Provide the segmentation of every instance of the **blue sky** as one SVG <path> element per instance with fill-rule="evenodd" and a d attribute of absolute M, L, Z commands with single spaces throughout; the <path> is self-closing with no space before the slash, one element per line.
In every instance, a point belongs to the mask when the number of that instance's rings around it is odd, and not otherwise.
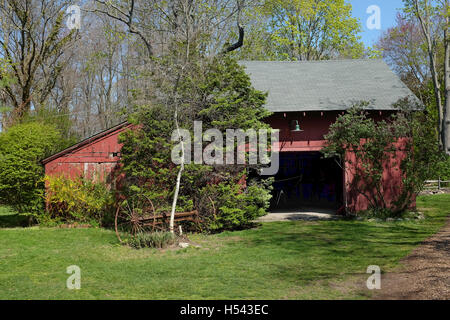
<path fill-rule="evenodd" d="M 378 39 L 383 32 L 390 27 L 394 26 L 396 15 L 400 10 L 403 6 L 402 0 L 348 0 L 348 2 L 352 4 L 353 10 L 353 16 L 359 18 L 362 24 L 363 28 L 363 32 L 361 33 L 362 39 L 366 46 L 372 46 Z M 366 22 L 370 15 L 371 14 L 366 13 L 367 8 L 372 5 L 376 5 L 380 8 L 381 22 L 381 30 L 372 29 L 374 30 L 369 30 Z"/>

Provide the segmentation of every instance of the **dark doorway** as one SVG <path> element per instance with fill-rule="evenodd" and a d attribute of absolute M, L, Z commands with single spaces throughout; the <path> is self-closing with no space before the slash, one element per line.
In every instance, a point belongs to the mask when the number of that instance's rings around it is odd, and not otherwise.
<path fill-rule="evenodd" d="M 282 152 L 280 155 L 280 165 L 278 173 L 275 176 L 273 195 L 271 202 L 271 210 L 300 210 L 308 208 L 338 209 L 342 205 L 343 193 L 343 171 L 335 159 L 328 158 L 324 158 L 320 152 Z"/>

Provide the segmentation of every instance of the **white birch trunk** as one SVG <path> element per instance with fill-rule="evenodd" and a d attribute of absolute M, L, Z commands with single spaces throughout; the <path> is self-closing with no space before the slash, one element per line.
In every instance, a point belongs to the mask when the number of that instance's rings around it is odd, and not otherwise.
<path fill-rule="evenodd" d="M 181 137 L 177 117 L 178 117 L 178 113 L 177 106 L 176 107 L 174 117 L 177 131 L 181 144 L 181 162 L 179 170 L 177 176 L 175 191 L 173 199 L 171 212 L 169 225 L 169 229 L 171 233 L 174 233 L 174 220 L 179 192 L 181 181 L 182 171 L 183 173 L 184 167 L 184 143 Z"/>

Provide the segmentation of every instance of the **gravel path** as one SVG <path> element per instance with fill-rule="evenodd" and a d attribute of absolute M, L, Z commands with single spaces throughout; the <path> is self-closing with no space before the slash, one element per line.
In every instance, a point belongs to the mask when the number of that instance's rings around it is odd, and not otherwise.
<path fill-rule="evenodd" d="M 381 288 L 374 299 L 431 299 L 450 300 L 450 218 L 446 225 L 441 231 L 425 241 L 408 256 L 401 261 L 405 267 L 401 272 L 389 273 L 382 275 L 381 282 Z"/>

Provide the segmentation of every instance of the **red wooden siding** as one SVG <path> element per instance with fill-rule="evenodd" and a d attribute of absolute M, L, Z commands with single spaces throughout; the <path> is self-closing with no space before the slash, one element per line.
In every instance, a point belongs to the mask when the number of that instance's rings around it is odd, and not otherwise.
<path fill-rule="evenodd" d="M 400 164 L 404 157 L 406 152 L 405 147 L 406 142 L 404 139 L 400 139 L 395 145 L 397 150 L 395 156 L 386 161 L 384 165 L 382 180 L 382 194 L 388 207 L 393 207 L 402 189 L 402 173 L 400 169 Z M 368 208 L 369 200 L 361 194 L 357 192 L 357 188 L 361 187 L 362 182 L 357 185 L 354 179 L 356 164 L 351 167 L 346 167 L 344 176 L 345 182 L 345 187 L 349 209 L 353 212 L 357 212 Z M 347 159 L 354 163 L 356 162 L 354 154 L 348 151 L 347 155 Z M 412 206 L 415 207 L 415 200 Z"/>
<path fill-rule="evenodd" d="M 108 179 L 117 167 L 120 159 L 120 153 L 122 146 L 118 141 L 119 134 L 131 126 L 128 124 L 122 124 L 104 132 L 96 135 L 51 157 L 43 160 L 45 168 L 45 173 L 52 176 L 63 175 L 67 177 L 73 178 L 82 176 L 94 180 L 108 181 Z"/>

